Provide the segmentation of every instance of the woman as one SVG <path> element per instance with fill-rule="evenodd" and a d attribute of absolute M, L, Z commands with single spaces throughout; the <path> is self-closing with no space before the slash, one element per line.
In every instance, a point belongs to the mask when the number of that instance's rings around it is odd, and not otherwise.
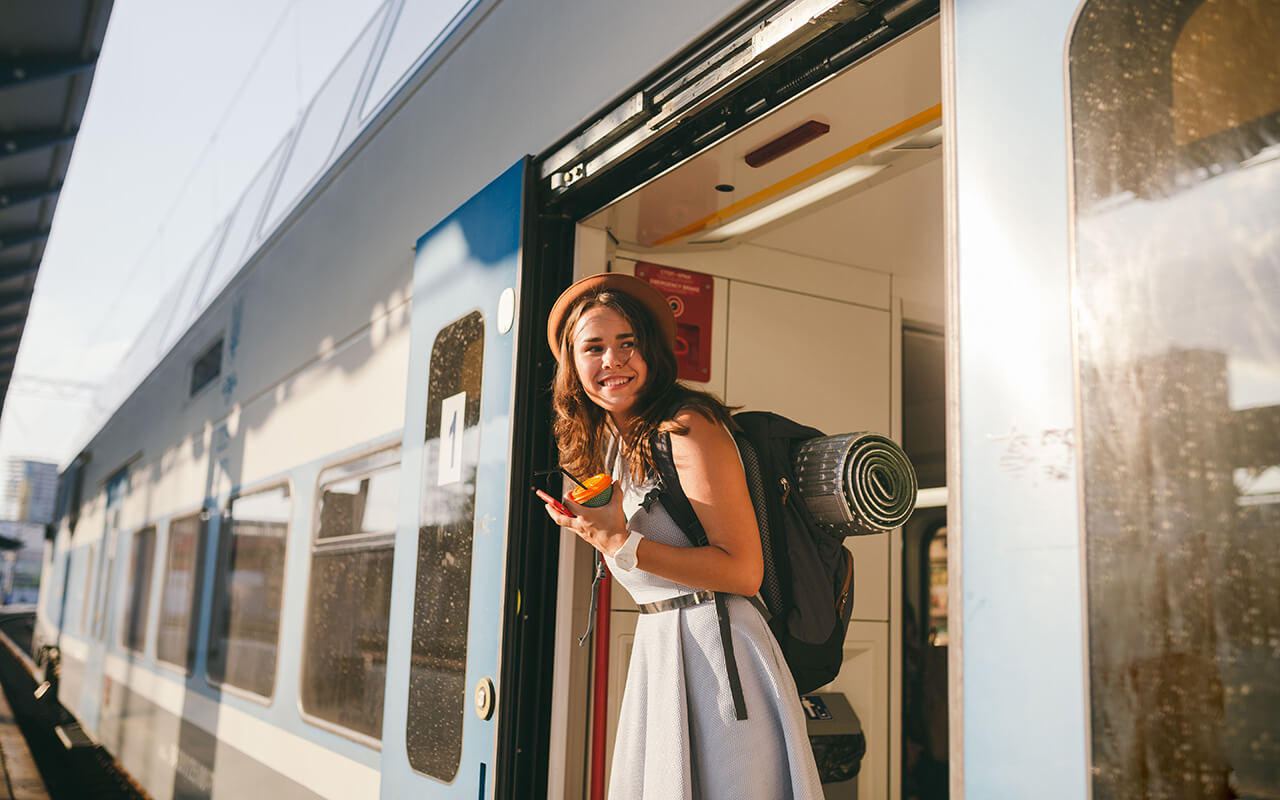
<path fill-rule="evenodd" d="M 557 300 L 548 320 L 548 340 L 558 364 L 554 388 L 555 426 L 562 466 L 574 476 L 612 473 L 616 488 L 608 505 L 592 509 L 565 499 L 572 518 L 547 505 L 547 514 L 602 553 L 614 577 L 641 607 L 620 716 L 609 791 L 610 800 L 674 800 L 822 798 L 822 792 L 793 678 L 762 616 L 747 598 L 757 594 L 764 573 L 760 539 L 727 408 L 716 397 L 676 383 L 675 322 L 666 299 L 647 283 L 626 274 L 598 274 L 575 283 Z M 658 502 L 645 501 L 656 485 L 651 443 L 657 431 L 670 432 L 672 456 L 684 491 L 706 532 L 709 545 L 695 548 Z M 712 592 L 727 593 L 732 641 L 746 714 L 736 711 Z"/>

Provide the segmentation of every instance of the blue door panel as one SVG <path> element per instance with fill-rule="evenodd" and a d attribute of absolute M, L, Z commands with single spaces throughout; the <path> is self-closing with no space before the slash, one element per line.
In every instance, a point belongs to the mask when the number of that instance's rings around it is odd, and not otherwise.
<path fill-rule="evenodd" d="M 492 796 L 497 719 L 478 714 L 476 696 L 498 683 L 508 509 L 515 299 L 520 259 L 522 199 L 526 163 L 521 160 L 423 236 L 417 243 L 400 508 L 395 556 L 382 756 L 382 797 L 482 798 Z"/>

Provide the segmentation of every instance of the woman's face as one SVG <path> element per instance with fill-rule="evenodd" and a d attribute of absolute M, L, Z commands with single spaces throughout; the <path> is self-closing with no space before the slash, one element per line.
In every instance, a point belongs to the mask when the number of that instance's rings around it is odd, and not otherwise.
<path fill-rule="evenodd" d="M 583 313 L 576 326 L 571 340 L 574 364 L 583 389 L 591 400 L 611 415 L 616 423 L 625 423 L 635 411 L 647 377 L 648 370 L 631 325 L 618 313 L 609 307 L 597 306 Z"/>

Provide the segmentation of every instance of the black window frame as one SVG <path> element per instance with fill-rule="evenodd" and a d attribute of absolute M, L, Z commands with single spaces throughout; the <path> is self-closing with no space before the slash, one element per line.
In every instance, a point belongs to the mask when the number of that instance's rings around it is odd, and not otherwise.
<path fill-rule="evenodd" d="M 226 338 L 223 334 L 219 334 L 215 340 L 201 350 L 199 354 L 192 359 L 188 371 L 188 398 L 194 398 L 209 386 L 215 384 L 222 373 L 223 355 Z M 213 371 L 209 372 L 209 366 L 216 356 L 216 364 L 211 365 Z"/>

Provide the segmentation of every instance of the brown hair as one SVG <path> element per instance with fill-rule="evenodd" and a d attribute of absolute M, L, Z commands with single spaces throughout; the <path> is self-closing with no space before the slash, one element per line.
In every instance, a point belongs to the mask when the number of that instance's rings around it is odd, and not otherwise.
<path fill-rule="evenodd" d="M 710 420 L 732 426 L 729 408 L 712 394 L 692 389 L 677 382 L 678 367 L 674 352 L 668 347 L 652 317 L 642 304 L 626 293 L 609 289 L 583 295 L 570 312 L 560 332 L 557 353 L 557 367 L 553 385 L 554 428 L 562 467 L 579 478 L 605 472 L 604 449 L 609 433 L 608 414 L 589 398 L 581 384 L 574 363 L 571 337 L 581 316 L 591 308 L 604 307 L 613 310 L 632 326 L 637 349 L 647 366 L 648 372 L 630 429 L 622 432 L 624 440 L 622 451 L 630 476 L 640 482 L 655 471 L 651 445 L 654 434 L 660 431 L 684 435 L 689 430 L 672 419 L 678 411 L 689 407 Z"/>

